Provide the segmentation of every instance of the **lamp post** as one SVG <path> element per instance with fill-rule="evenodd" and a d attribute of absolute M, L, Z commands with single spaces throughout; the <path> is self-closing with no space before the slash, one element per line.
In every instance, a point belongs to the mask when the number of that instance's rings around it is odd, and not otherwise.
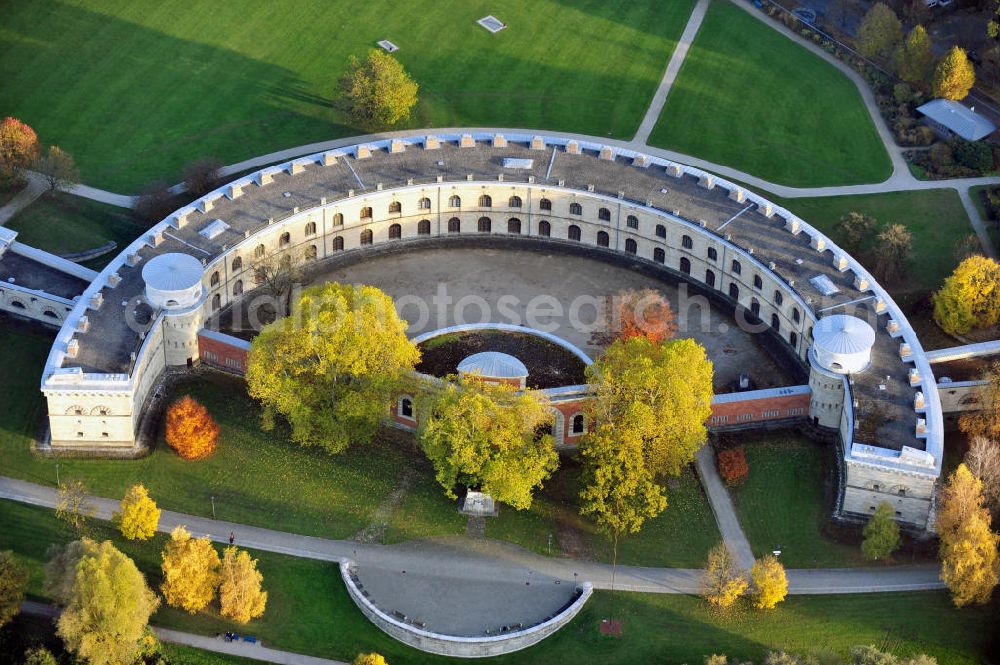
<path fill-rule="evenodd" d="M 215 505 L 214 500 L 214 494 L 211 498 L 212 511 L 213 519 L 217 518 L 216 517 Z"/>
<path fill-rule="evenodd" d="M 57 462 L 55 466 L 56 470 L 57 482 L 57 487 L 60 487 L 61 485 L 59 471 L 59 463 Z"/>

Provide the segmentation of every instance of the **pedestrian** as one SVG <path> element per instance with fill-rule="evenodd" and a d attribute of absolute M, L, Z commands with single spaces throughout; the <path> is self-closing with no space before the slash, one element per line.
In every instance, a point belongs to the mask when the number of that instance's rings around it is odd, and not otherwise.
<path fill-rule="evenodd" d="M 230 535 L 229 536 L 229 541 L 230 545 L 233 545 L 234 543 L 235 537 L 235 533 L 231 531 Z"/>

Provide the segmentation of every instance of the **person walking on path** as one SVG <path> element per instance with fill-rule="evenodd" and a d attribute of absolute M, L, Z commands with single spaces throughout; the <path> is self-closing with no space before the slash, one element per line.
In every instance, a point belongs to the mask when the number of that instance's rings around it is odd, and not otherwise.
<path fill-rule="evenodd" d="M 235 533 L 231 531 L 229 536 L 229 540 L 230 546 L 234 544 L 235 537 Z"/>

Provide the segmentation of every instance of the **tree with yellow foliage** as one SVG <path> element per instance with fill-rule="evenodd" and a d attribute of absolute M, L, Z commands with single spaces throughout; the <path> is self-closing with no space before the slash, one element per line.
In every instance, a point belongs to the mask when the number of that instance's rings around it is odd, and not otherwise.
<path fill-rule="evenodd" d="M 219 432 L 219 427 L 211 416 L 206 408 L 190 396 L 184 396 L 170 405 L 168 409 L 166 423 L 166 441 L 183 459 L 190 460 L 202 459 L 214 453 Z"/>
<path fill-rule="evenodd" d="M 121 511 L 113 513 L 113 520 L 124 537 L 131 540 L 147 540 L 155 534 L 161 512 L 142 484 L 131 486 L 121 501 L 120 505 Z"/>
<path fill-rule="evenodd" d="M 219 584 L 220 559 L 210 540 L 206 537 L 193 539 L 184 526 L 178 526 L 173 530 L 162 554 L 161 568 L 164 579 L 160 589 L 169 605 L 183 609 L 192 614 L 196 613 L 208 605 L 214 597 Z"/>
<path fill-rule="evenodd" d="M 986 328 L 996 325 L 1000 317 L 1000 264 L 988 257 L 977 255 L 965 259 L 945 281 L 941 289 L 934 294 L 933 299 L 935 320 L 941 328 L 950 334 L 964 334 L 975 328 Z"/>
<path fill-rule="evenodd" d="M 960 464 L 942 491 L 935 526 L 939 536 L 942 567 L 941 577 L 951 591 L 954 604 L 959 608 L 971 603 L 984 604 L 989 601 L 1000 574 L 1000 561 L 997 548 L 1000 537 L 990 530 L 991 516 L 983 505 L 982 484 L 968 469 L 964 464 Z"/>
<path fill-rule="evenodd" d="M 771 609 L 786 598 L 788 590 L 788 583 L 784 567 L 774 555 L 768 555 L 754 562 L 751 571 L 751 576 L 755 589 L 755 606 L 761 609 Z"/>
<path fill-rule="evenodd" d="M 376 653 L 361 653 L 353 660 L 353 665 L 388 665 L 388 664 L 384 657 Z"/>
<path fill-rule="evenodd" d="M 722 608 L 727 608 L 733 605 L 748 588 L 749 583 L 743 572 L 738 570 L 734 559 L 725 544 L 721 542 L 709 551 L 703 581 L 703 595 L 711 605 Z"/>
<path fill-rule="evenodd" d="M 978 401 L 978 408 L 973 410 L 964 412 L 959 418 L 959 428 L 972 439 L 983 438 L 990 440 L 991 444 L 997 446 L 996 441 L 1000 441 L 1000 363 L 993 363 L 989 369 L 982 374 L 981 378 L 986 381 L 975 389 L 975 396 Z"/>
<path fill-rule="evenodd" d="M 231 546 L 224 550 L 221 569 L 221 582 L 219 586 L 219 595 L 221 615 L 243 625 L 252 619 L 262 616 L 265 610 L 268 593 L 261 588 L 263 576 L 257 569 L 257 560 L 251 558 L 247 552 Z"/>
<path fill-rule="evenodd" d="M 975 84 L 975 73 L 973 65 L 968 58 L 965 50 L 958 46 L 954 46 L 936 65 L 932 81 L 932 90 L 935 97 L 958 101 L 964 99 Z"/>

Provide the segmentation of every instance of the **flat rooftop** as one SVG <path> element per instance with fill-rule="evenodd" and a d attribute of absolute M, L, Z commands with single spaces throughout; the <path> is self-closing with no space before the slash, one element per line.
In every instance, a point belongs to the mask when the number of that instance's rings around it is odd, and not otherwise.
<path fill-rule="evenodd" d="M 12 283 L 29 289 L 41 291 L 70 300 L 79 295 L 88 287 L 88 282 L 46 265 L 31 258 L 16 254 L 11 249 L 0 255 L 0 280 L 6 283 Z"/>

